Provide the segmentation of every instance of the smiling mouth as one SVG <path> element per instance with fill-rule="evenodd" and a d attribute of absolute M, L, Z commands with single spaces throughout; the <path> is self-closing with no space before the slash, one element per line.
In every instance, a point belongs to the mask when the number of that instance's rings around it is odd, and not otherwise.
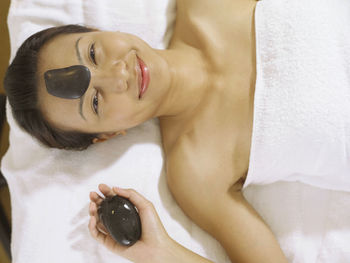
<path fill-rule="evenodd" d="M 145 93 L 147 91 L 150 80 L 150 76 L 148 67 L 147 66 L 144 62 L 145 61 L 141 60 L 137 55 L 138 64 L 140 69 L 140 73 L 139 90 L 139 99 L 141 99 Z"/>

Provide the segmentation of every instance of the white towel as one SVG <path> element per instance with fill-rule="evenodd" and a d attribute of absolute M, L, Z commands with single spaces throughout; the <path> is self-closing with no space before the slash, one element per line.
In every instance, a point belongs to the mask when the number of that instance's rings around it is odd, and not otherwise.
<path fill-rule="evenodd" d="M 296 181 L 328 189 L 350 191 L 350 26 L 350 0 L 264 0 L 259 3 L 256 11 L 257 75 L 254 106 L 254 122 L 249 170 L 245 186 L 252 184 L 266 184 L 281 180 Z"/>
<path fill-rule="evenodd" d="M 244 192 L 245 196 L 257 211 L 268 224 L 277 238 L 282 249 L 287 258 L 289 263 L 350 263 L 350 192 L 336 191 L 319 188 L 297 182 L 276 182 L 276 183 L 265 185 L 251 185 L 246 188 Z"/>

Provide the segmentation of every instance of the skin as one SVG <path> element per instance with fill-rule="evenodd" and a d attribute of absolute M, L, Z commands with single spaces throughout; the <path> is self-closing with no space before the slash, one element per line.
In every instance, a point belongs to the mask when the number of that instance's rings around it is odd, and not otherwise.
<path fill-rule="evenodd" d="M 137 37 L 119 32 L 98 32 L 60 36 L 43 48 L 39 68 L 41 74 L 50 69 L 80 64 L 75 48 L 77 40 L 83 64 L 91 70 L 91 83 L 84 97 L 83 112 L 85 119 L 79 114 L 79 100 L 65 100 L 47 94 L 43 81 L 39 88 L 39 104 L 47 119 L 54 125 L 64 129 L 102 133 L 94 142 L 104 140 L 154 117 L 160 118 L 163 146 L 166 157 L 168 186 L 179 205 L 192 220 L 218 240 L 225 250 L 232 262 L 287 262 L 277 242 L 269 228 L 244 198 L 241 191 L 248 170 L 253 120 L 254 92 L 256 75 L 254 17 L 256 2 L 252 0 L 200 0 L 177 0 L 177 18 L 172 40 L 167 50 L 154 50 Z M 143 262 L 145 253 L 155 262 L 210 262 L 180 246 L 168 236 L 149 202 L 131 190 L 113 190 L 106 186 L 99 186 L 105 196 L 119 194 L 129 197 L 141 211 L 143 229 L 153 229 L 152 233 L 156 233 L 154 240 L 146 233 L 132 248 L 133 253 L 127 254 L 104 233 L 103 227 L 99 224 L 96 209 L 102 198 L 95 193 L 90 193 L 91 203 L 90 210 L 91 220 L 89 226 L 92 236 L 116 253 L 121 254 L 135 262 Z M 140 57 L 149 68 L 151 80 L 148 89 L 142 98 L 138 98 L 137 84 L 136 55 Z M 99 91 L 99 115 L 94 114 L 92 102 L 97 90 Z M 88 58 L 89 46 L 94 42 L 97 66 Z"/>

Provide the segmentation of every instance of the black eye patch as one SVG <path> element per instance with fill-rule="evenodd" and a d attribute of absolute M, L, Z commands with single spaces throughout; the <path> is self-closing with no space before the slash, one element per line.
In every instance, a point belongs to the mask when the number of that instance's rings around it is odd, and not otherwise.
<path fill-rule="evenodd" d="M 59 69 L 55 69 L 49 70 L 44 73 L 44 77 L 47 90 L 51 95 L 62 98 L 67 99 L 75 99 L 79 98 L 84 95 L 89 85 L 91 77 L 91 73 L 89 69 L 82 65 L 76 65 L 68 67 Z"/>

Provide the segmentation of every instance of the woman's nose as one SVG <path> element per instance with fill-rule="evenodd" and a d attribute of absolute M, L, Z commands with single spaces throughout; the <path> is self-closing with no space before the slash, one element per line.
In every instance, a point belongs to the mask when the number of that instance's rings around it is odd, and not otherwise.
<path fill-rule="evenodd" d="M 102 69 L 97 72 L 96 71 L 95 81 L 95 85 L 106 92 L 116 92 L 118 93 L 126 91 L 128 88 L 128 84 L 129 74 L 128 70 L 127 65 L 123 60 L 119 60 L 119 61 L 114 62 L 107 68 Z"/>

